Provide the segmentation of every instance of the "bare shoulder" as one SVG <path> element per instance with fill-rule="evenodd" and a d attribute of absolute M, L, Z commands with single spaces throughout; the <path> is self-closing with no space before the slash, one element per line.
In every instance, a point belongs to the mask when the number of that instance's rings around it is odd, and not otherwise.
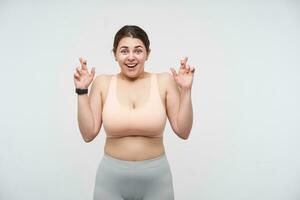
<path fill-rule="evenodd" d="M 94 80 L 94 81 L 99 82 L 105 82 L 113 75 L 105 74 L 99 74 L 101 75 L 97 75 Z"/>
<path fill-rule="evenodd" d="M 94 83 L 101 95 L 102 101 L 103 102 L 105 102 L 109 86 L 111 79 L 111 77 L 114 75 L 108 74 L 99 74 L 101 75 L 97 75 L 94 80 Z"/>
<path fill-rule="evenodd" d="M 99 74 L 101 75 L 97 75 L 94 80 L 95 85 L 97 85 L 97 87 L 102 89 L 105 88 L 106 88 L 106 87 L 109 83 L 112 76 L 113 75 L 107 74 Z"/>
<path fill-rule="evenodd" d="M 172 75 L 168 72 L 163 72 L 161 73 L 157 73 L 158 77 L 158 80 L 160 84 L 163 88 L 167 89 L 171 86 L 175 84 L 175 80 L 174 80 Z"/>
<path fill-rule="evenodd" d="M 167 72 L 163 72 L 161 73 L 157 73 L 158 80 L 163 83 L 164 81 L 164 83 L 168 82 L 168 79 L 172 76 Z"/>

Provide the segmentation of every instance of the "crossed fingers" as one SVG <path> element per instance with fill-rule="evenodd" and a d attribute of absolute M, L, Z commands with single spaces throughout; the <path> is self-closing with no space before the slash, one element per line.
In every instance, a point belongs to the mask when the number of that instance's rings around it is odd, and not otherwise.
<path fill-rule="evenodd" d="M 195 69 L 196 68 L 192 67 L 188 64 L 187 63 L 188 57 L 185 57 L 184 59 L 180 61 L 180 68 L 179 73 L 194 73 Z"/>
<path fill-rule="evenodd" d="M 86 70 L 87 72 L 87 60 L 84 60 L 81 56 L 79 59 L 81 66 L 81 68 L 79 67 L 76 68 L 77 73 L 80 75 L 81 75 L 83 70 Z"/>

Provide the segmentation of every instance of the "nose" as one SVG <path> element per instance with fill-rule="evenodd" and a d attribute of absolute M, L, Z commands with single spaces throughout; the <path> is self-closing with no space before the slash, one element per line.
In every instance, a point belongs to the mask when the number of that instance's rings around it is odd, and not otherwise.
<path fill-rule="evenodd" d="M 135 58 L 133 52 L 130 52 L 128 56 L 128 60 L 131 61 L 135 60 Z"/>

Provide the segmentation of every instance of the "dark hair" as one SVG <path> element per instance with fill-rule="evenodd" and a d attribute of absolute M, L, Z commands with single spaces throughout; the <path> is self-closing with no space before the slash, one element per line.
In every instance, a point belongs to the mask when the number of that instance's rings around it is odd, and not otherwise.
<path fill-rule="evenodd" d="M 149 50 L 150 42 L 148 36 L 145 31 L 141 28 L 135 25 L 125 25 L 117 32 L 114 38 L 113 48 L 113 52 L 116 53 L 116 50 L 119 43 L 122 38 L 127 37 L 137 38 L 141 40 L 143 40 L 142 41 L 146 48 L 147 53 L 149 53 L 150 49 Z"/>

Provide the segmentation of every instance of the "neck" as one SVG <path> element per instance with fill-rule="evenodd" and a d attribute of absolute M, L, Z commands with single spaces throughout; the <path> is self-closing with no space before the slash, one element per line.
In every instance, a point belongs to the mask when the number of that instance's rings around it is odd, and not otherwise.
<path fill-rule="evenodd" d="M 134 82 L 134 81 L 143 79 L 147 77 L 149 77 L 147 76 L 151 74 L 149 72 L 145 72 L 144 70 L 144 72 L 139 75 L 140 76 L 134 77 L 132 78 L 127 76 L 121 72 L 119 74 L 118 72 L 118 77 L 119 75 L 120 79 L 125 80 L 130 82 Z"/>

